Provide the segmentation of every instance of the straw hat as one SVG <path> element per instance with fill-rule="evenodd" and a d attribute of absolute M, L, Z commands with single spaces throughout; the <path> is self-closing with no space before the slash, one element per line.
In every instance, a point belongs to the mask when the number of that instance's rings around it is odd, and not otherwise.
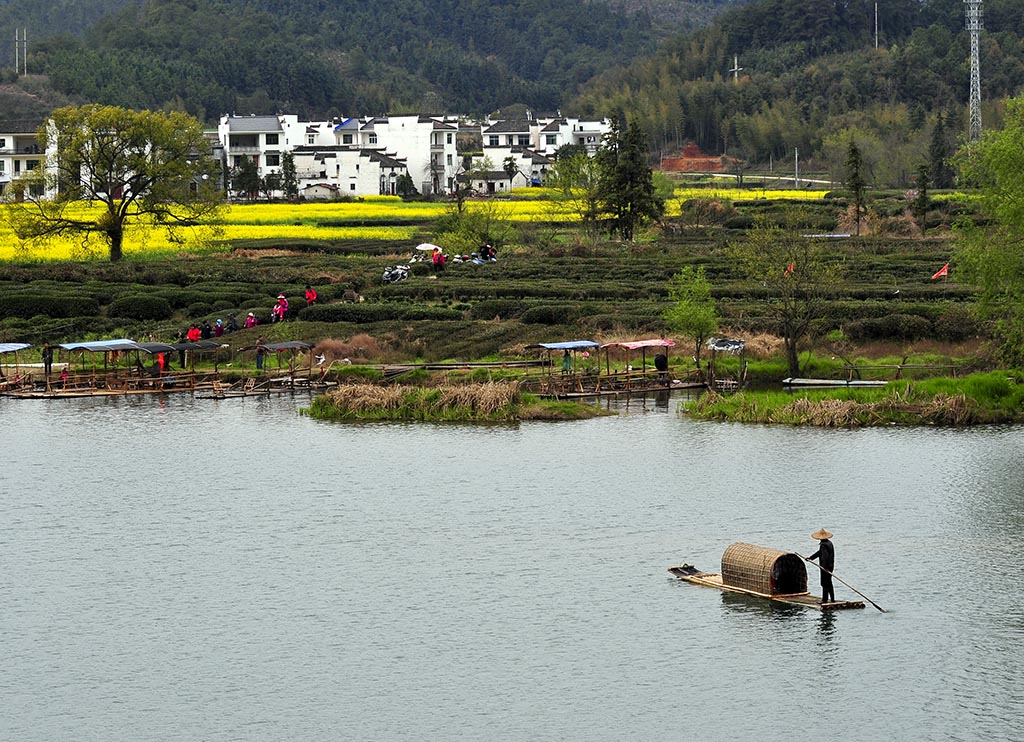
<path fill-rule="evenodd" d="M 811 538 L 819 540 L 823 540 L 831 538 L 833 534 L 823 528 L 812 534 L 811 533 Z"/>

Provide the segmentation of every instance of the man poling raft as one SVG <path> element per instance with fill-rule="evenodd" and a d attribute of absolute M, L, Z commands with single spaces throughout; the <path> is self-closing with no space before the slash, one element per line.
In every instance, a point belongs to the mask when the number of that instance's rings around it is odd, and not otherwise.
<path fill-rule="evenodd" d="M 822 588 L 822 603 L 835 602 L 835 597 L 832 579 L 832 572 L 834 568 L 835 553 L 834 546 L 830 540 L 833 534 L 822 528 L 811 534 L 811 538 L 819 540 L 819 550 L 805 559 L 809 561 L 819 559 L 820 584 Z"/>
<path fill-rule="evenodd" d="M 882 613 L 887 611 L 851 585 L 840 578 L 833 573 L 834 565 L 834 546 L 829 539 L 834 535 L 822 528 L 810 536 L 819 540 L 819 550 L 807 558 L 799 554 L 796 555 L 809 563 L 817 557 L 823 594 L 821 601 L 823 606 L 826 602 L 835 602 L 832 580 L 834 578 L 858 595 L 865 599 L 874 607 Z M 825 600 L 830 597 L 831 601 Z"/>

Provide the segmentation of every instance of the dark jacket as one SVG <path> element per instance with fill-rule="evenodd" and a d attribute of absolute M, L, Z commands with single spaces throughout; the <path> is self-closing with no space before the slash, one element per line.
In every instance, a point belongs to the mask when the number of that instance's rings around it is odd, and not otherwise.
<path fill-rule="evenodd" d="M 807 558 L 813 560 L 817 558 L 821 567 L 830 571 L 834 571 L 834 554 L 835 556 L 834 546 L 831 541 L 827 539 L 822 539 L 819 544 L 819 550 Z"/>

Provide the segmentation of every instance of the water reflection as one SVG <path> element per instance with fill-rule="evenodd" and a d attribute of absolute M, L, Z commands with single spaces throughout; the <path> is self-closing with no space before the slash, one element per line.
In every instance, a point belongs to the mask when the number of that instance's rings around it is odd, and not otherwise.
<path fill-rule="evenodd" d="M 723 591 L 721 596 L 724 615 L 729 616 L 740 615 L 764 617 L 771 620 L 786 621 L 797 617 L 805 618 L 807 609 L 753 596 Z"/>
<path fill-rule="evenodd" d="M 665 695 L 682 688 L 689 708 L 720 709 L 727 699 L 729 738 L 811 740 L 822 734 L 857 739 L 1024 739 L 1024 676 L 1019 671 L 1024 625 L 1017 559 L 1024 546 L 1024 498 L 1019 469 L 1024 429 L 827 431 L 696 422 L 674 412 L 681 395 L 597 402 L 623 414 L 586 421 L 493 426 L 321 423 L 296 414 L 304 398 L 248 398 L 221 402 L 178 397 L 0 403 L 4 457 L 0 465 L 0 739 L 318 740 L 323 739 L 721 739 L 723 715 L 685 713 Z M 890 611 L 817 612 L 666 579 L 666 566 L 686 562 L 713 569 L 730 542 L 742 541 L 804 551 L 823 520 L 837 536 L 843 576 Z M 815 708 L 813 724 L 771 732 L 764 720 L 779 717 L 780 689 L 814 707 L 822 670 L 829 672 L 839 702 Z"/>

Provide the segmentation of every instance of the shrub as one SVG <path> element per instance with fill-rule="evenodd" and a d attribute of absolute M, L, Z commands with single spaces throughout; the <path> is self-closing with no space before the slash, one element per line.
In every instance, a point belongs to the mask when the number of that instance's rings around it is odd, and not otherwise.
<path fill-rule="evenodd" d="M 306 307 L 299 311 L 298 318 L 305 321 L 365 323 L 401 319 L 404 308 L 398 305 L 390 304 L 367 304 L 338 303 L 336 304 L 316 304 L 312 306 Z"/>
<path fill-rule="evenodd" d="M 76 295 L 46 295 L 32 294 L 30 295 L 9 295 L 0 297 L 0 316 L 9 317 L 30 318 L 40 315 L 56 318 L 64 318 L 96 315 L 100 313 L 99 302 L 92 297 Z"/>
<path fill-rule="evenodd" d="M 472 307 L 470 315 L 473 319 L 490 320 L 499 317 L 506 319 L 518 317 L 525 311 L 526 307 L 523 302 L 513 299 L 482 300 Z"/>
<path fill-rule="evenodd" d="M 576 319 L 577 313 L 575 307 L 560 305 L 540 305 L 528 309 L 522 313 L 520 320 L 526 324 L 533 324 L 554 325 L 570 323 Z"/>
<path fill-rule="evenodd" d="M 941 313 L 934 321 L 934 335 L 936 339 L 949 342 L 960 342 L 980 334 L 980 327 L 978 322 L 970 308 L 963 306 L 950 306 Z"/>
<path fill-rule="evenodd" d="M 196 303 L 189 304 L 186 310 L 188 317 L 202 317 L 211 314 L 213 310 L 210 304 L 203 302 L 194 302 Z"/>
<path fill-rule="evenodd" d="M 848 323 L 844 329 L 847 335 L 854 340 L 913 340 L 928 336 L 931 332 L 932 326 L 930 321 L 922 317 L 904 314 L 895 314 L 884 317 L 878 318 L 868 318 Z"/>
<path fill-rule="evenodd" d="M 401 314 L 401 319 L 409 321 L 420 320 L 436 321 L 451 320 L 459 320 L 463 318 L 463 314 L 457 310 L 445 307 L 423 306 L 415 306 L 404 309 Z"/>
<path fill-rule="evenodd" d="M 162 320 L 169 319 L 173 313 L 173 309 L 169 301 L 162 297 L 149 295 L 131 295 L 121 297 L 111 302 L 107 309 L 107 316 L 141 320 Z"/>

